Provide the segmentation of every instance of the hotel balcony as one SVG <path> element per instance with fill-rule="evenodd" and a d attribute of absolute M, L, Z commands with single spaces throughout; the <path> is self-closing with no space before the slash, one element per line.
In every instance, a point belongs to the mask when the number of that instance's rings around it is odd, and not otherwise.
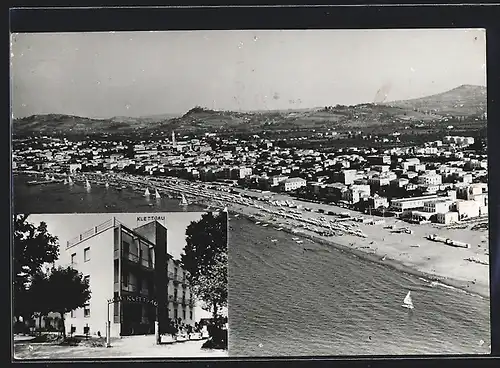
<path fill-rule="evenodd" d="M 139 258 L 139 256 L 135 254 L 122 252 L 122 254 L 121 258 L 124 260 L 128 261 L 129 264 L 141 266 L 141 268 L 148 270 L 154 270 L 154 266 L 152 261 L 147 259 L 141 258 Z M 118 258 L 119 250 L 114 250 L 115 259 Z"/>
<path fill-rule="evenodd" d="M 122 282 L 121 292 L 122 291 L 139 294 L 144 296 L 148 296 L 149 294 L 149 289 L 147 288 L 140 288 L 135 284 L 129 284 L 125 286 Z M 114 286 L 114 292 L 119 292 L 119 283 L 115 281 Z"/>
<path fill-rule="evenodd" d="M 175 274 L 172 278 L 172 279 L 175 285 L 176 284 L 180 284 L 182 282 L 182 278 L 180 276 L 176 275 Z"/>

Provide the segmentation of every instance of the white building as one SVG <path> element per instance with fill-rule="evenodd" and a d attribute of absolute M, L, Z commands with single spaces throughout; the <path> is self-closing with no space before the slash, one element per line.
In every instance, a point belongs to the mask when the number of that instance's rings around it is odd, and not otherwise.
<path fill-rule="evenodd" d="M 280 183 L 281 187 L 282 190 L 287 191 L 292 191 L 306 186 L 306 180 L 302 178 L 294 177 L 296 178 L 290 178 L 286 179 Z"/>
<path fill-rule="evenodd" d="M 419 184 L 432 185 L 438 185 L 442 184 L 442 176 L 439 174 L 428 173 L 418 177 L 417 180 Z"/>

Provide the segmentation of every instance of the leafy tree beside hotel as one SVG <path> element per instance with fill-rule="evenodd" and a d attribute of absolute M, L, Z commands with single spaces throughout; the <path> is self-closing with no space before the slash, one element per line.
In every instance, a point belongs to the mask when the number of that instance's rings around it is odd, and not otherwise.
<path fill-rule="evenodd" d="M 90 297 L 89 285 L 81 273 L 71 267 L 55 267 L 54 262 L 59 258 L 59 248 L 58 239 L 47 231 L 46 223 L 42 222 L 37 226 L 27 221 L 28 215 L 17 215 L 14 220 L 14 311 L 16 317 L 22 317 L 23 323 L 37 314 L 40 321 L 51 312 L 59 312 L 61 316 L 63 329 L 62 333 L 65 338 L 64 319 L 64 314 L 84 306 Z M 44 269 L 48 264 L 53 264 L 51 268 Z"/>
<path fill-rule="evenodd" d="M 187 244 L 184 249 L 184 254 L 181 255 L 181 260 L 184 267 L 189 273 L 189 281 L 196 297 L 206 304 L 205 308 L 211 311 L 214 320 L 219 319 L 221 310 L 227 305 L 227 212 L 212 213 L 210 212 L 203 215 L 199 221 L 190 223 L 186 231 L 186 238 Z"/>
<path fill-rule="evenodd" d="M 14 313 L 16 317 L 21 317 L 25 320 L 31 317 L 33 313 L 38 311 L 33 310 L 38 304 L 31 298 L 35 295 L 30 295 L 30 290 L 31 284 L 34 278 L 42 273 L 44 265 L 55 262 L 59 256 L 59 250 L 58 239 L 47 231 L 47 226 L 43 221 L 37 226 L 27 221 L 29 215 L 16 215 L 14 219 L 14 232 L 13 267 L 14 275 L 13 285 Z"/>

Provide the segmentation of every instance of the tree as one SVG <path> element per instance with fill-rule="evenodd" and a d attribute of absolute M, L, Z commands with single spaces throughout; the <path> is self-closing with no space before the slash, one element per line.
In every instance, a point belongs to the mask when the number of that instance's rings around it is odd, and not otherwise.
<path fill-rule="evenodd" d="M 194 292 L 200 299 L 206 303 L 205 309 L 212 310 L 214 320 L 217 319 L 220 308 L 227 306 L 227 293 L 228 295 L 227 286 L 228 282 L 227 271 L 227 253 L 221 253 L 216 256 L 216 261 L 207 273 L 199 276 L 197 284 L 192 286 Z"/>
<path fill-rule="evenodd" d="M 30 300 L 29 293 L 30 283 L 34 276 L 41 273 L 44 264 L 48 263 L 52 263 L 58 259 L 59 255 L 59 251 L 58 238 L 50 234 L 47 230 L 46 224 L 42 222 L 37 226 L 27 221 L 29 215 L 16 215 L 14 219 L 14 255 L 13 260 L 14 282 L 14 312 L 16 316 L 26 317 L 31 316 L 30 309 L 33 304 Z"/>
<path fill-rule="evenodd" d="M 39 326 L 41 329 L 41 324 L 43 317 L 47 315 L 51 310 L 51 300 L 47 296 L 49 295 L 48 280 L 48 275 L 42 272 L 38 272 L 32 277 L 29 290 L 28 290 L 27 294 L 29 297 L 29 304 L 32 310 L 30 315 L 37 314 L 39 321 Z"/>
<path fill-rule="evenodd" d="M 52 311 L 60 313 L 63 329 L 63 337 L 66 337 L 64 325 L 64 314 L 85 306 L 91 295 L 88 282 L 84 279 L 83 275 L 71 267 L 63 267 L 59 266 L 51 269 L 47 279 L 46 288 L 47 292 L 46 297 L 50 302 L 48 309 Z"/>
<path fill-rule="evenodd" d="M 227 212 L 222 212 L 214 214 L 210 212 L 203 215 L 199 221 L 190 223 L 186 231 L 186 240 L 187 244 L 184 248 L 184 252 L 181 256 L 181 261 L 185 270 L 189 272 L 188 279 L 195 296 L 206 304 L 206 308 L 212 311 L 214 319 L 217 318 L 218 313 L 222 307 L 226 306 L 227 302 Z"/>

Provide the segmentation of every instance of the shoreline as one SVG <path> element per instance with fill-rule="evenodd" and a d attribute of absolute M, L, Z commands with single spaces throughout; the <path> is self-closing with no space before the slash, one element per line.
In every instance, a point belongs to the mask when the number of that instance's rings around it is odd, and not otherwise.
<path fill-rule="evenodd" d="M 87 177 L 99 177 L 102 181 L 106 175 L 123 184 L 131 185 L 154 186 L 168 193 L 183 193 L 186 185 L 190 190 L 185 192 L 196 198 L 191 204 L 204 207 L 208 210 L 213 207 L 227 206 L 229 213 L 236 213 L 252 221 L 260 221 L 274 227 L 280 227 L 282 231 L 317 242 L 328 247 L 347 252 L 365 260 L 390 267 L 395 270 L 414 276 L 429 284 L 433 282 L 439 282 L 438 287 L 445 287 L 452 288 L 458 291 L 488 299 L 490 298 L 489 283 L 489 265 L 486 274 L 486 280 L 480 281 L 473 279 L 482 269 L 472 263 L 460 265 L 452 264 L 442 264 L 441 256 L 454 255 L 457 263 L 459 259 L 455 252 L 464 252 L 462 250 L 420 239 L 417 241 L 427 246 L 427 254 L 420 248 L 404 249 L 406 243 L 413 244 L 410 234 L 404 238 L 398 237 L 393 234 L 387 235 L 396 238 L 394 243 L 385 242 L 385 235 L 380 242 L 375 236 L 364 239 L 351 234 L 336 235 L 328 237 L 306 229 L 298 229 L 300 221 L 271 214 L 265 209 L 230 201 L 221 196 L 222 193 L 214 190 L 206 190 L 211 196 L 191 187 L 200 183 L 171 177 L 151 178 L 147 177 L 143 178 L 127 174 L 116 174 L 88 173 Z M 326 208 L 342 212 L 354 213 L 358 217 L 366 217 L 361 213 L 345 209 L 336 205 L 311 203 L 282 194 L 271 193 L 276 197 L 285 198 L 295 203 L 299 203 L 304 206 Z M 420 233 L 433 228 L 420 225 L 414 226 L 405 223 L 405 227 L 418 229 Z M 363 233 L 377 231 L 380 225 L 365 225 L 370 227 L 365 227 Z M 45 173 L 39 172 L 16 172 L 22 175 L 42 175 Z M 261 193 L 245 190 L 240 191 L 244 193 L 251 193 L 257 197 L 262 197 Z M 303 218 L 315 218 L 322 215 L 315 214 L 311 217 L 303 213 Z M 75 178 L 86 178 L 85 174 L 75 174 Z M 445 231 L 448 229 L 435 227 L 433 231 Z M 438 259 L 431 263 L 429 254 Z M 452 268 L 462 279 L 453 276 Z M 455 268 L 467 268 L 468 273 Z M 441 273 L 434 270 L 441 266 Z M 54 176 L 66 176 L 66 174 L 55 174 Z M 152 184 L 156 180 L 165 182 Z M 179 188 L 172 188 L 173 185 L 182 186 Z M 254 199 L 260 205 L 265 204 Z M 385 220 L 394 221 L 394 219 L 386 218 Z M 405 262 L 404 255 L 409 258 Z M 355 224 L 361 230 L 361 225 Z M 415 241 L 418 235 L 413 235 Z M 471 274 L 471 269 L 477 271 Z M 381 232 L 376 232 L 377 237 Z"/>
<path fill-rule="evenodd" d="M 295 236 L 313 241 L 325 246 L 334 248 L 335 250 L 351 254 L 366 261 L 391 268 L 391 269 L 419 278 L 422 282 L 426 282 L 430 286 L 431 282 L 436 281 L 444 285 L 452 288 L 453 290 L 484 299 L 490 299 L 489 290 L 485 293 L 484 287 L 475 285 L 469 282 L 463 282 L 448 277 L 431 274 L 420 270 L 415 267 L 405 265 L 397 259 L 386 258 L 383 262 L 381 259 L 383 255 L 369 252 L 359 248 L 353 248 L 332 240 L 329 241 L 320 237 L 302 232 L 293 232 L 292 229 L 282 226 L 282 231 Z M 276 225 L 269 222 L 250 215 L 237 212 L 233 212 L 250 221 L 256 220 L 271 225 Z"/>

